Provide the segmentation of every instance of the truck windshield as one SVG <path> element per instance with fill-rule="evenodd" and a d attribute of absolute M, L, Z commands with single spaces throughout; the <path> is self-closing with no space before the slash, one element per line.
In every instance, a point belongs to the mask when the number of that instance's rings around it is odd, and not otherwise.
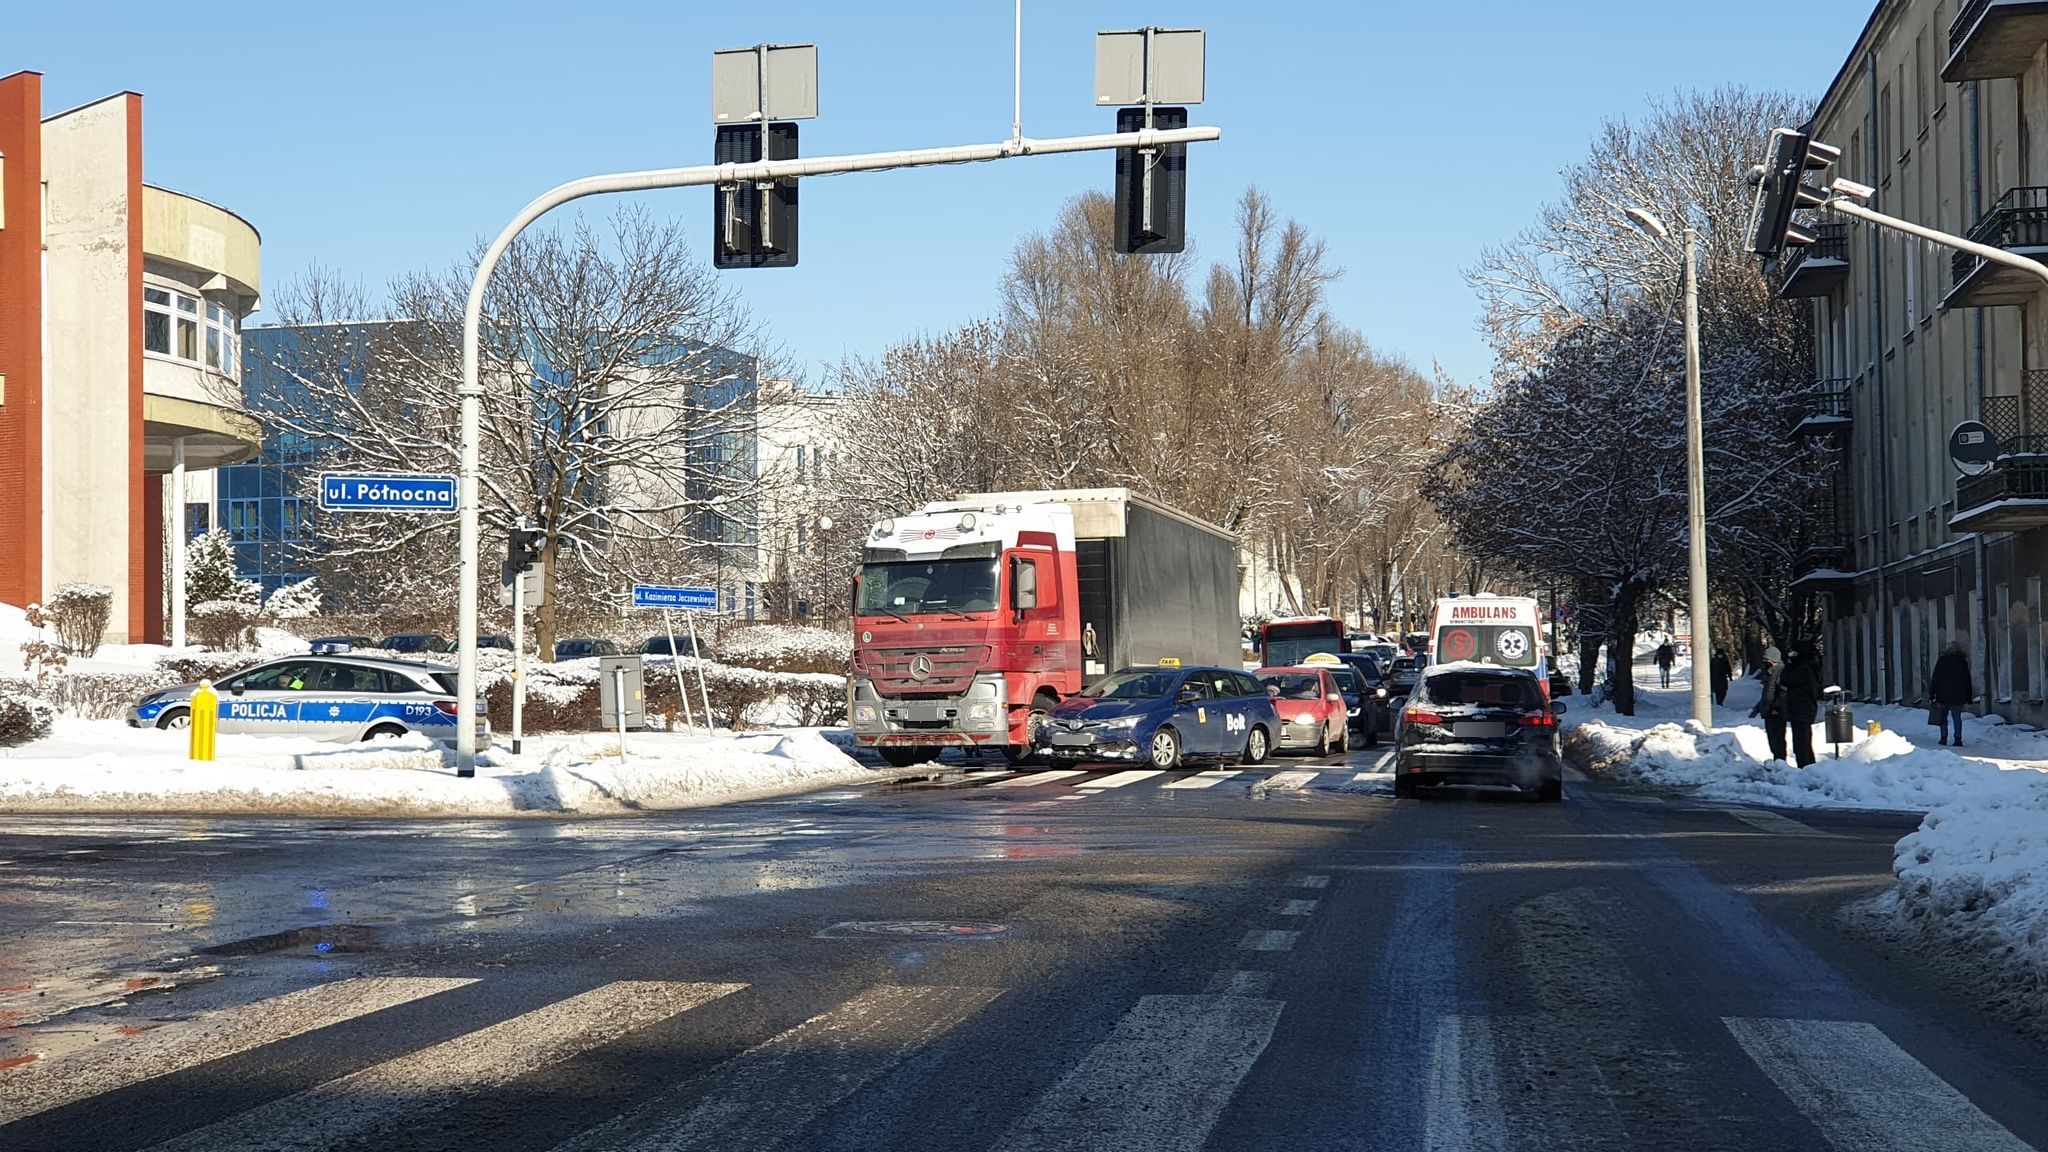
<path fill-rule="evenodd" d="M 971 613 L 993 611 L 996 607 L 998 563 L 988 558 L 967 559 L 870 563 L 863 565 L 858 611 L 863 614 Z"/>

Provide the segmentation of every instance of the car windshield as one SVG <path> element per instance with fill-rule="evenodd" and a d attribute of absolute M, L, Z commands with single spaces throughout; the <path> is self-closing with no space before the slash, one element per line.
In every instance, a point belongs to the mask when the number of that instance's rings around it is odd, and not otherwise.
<path fill-rule="evenodd" d="M 681 637 L 674 639 L 672 648 L 670 637 L 658 636 L 647 639 L 642 651 L 647 654 L 669 654 L 674 651 L 686 655 L 694 655 L 696 651 L 695 641 L 688 637 Z"/>
<path fill-rule="evenodd" d="M 1147 700 L 1164 698 L 1173 691 L 1180 678 L 1180 673 L 1161 670 L 1134 670 L 1112 674 L 1087 689 L 1082 695 L 1099 700 Z"/>
<path fill-rule="evenodd" d="M 1362 693 L 1362 685 L 1354 669 L 1348 667 L 1330 668 L 1330 674 L 1340 691 L 1348 695 L 1357 695 Z"/>
<path fill-rule="evenodd" d="M 567 659 L 584 658 L 597 654 L 597 642 L 592 640 L 564 640 L 556 644 L 556 659 Z"/>
<path fill-rule="evenodd" d="M 1465 705 L 1527 709 L 1539 708 L 1542 703 L 1540 691 L 1533 679 L 1523 676 L 1460 671 L 1442 673 L 1428 677 L 1424 684 L 1423 696 L 1429 702 L 1441 705 Z"/>
<path fill-rule="evenodd" d="M 980 557 L 966 559 L 869 563 L 862 567 L 858 612 L 868 615 L 886 614 L 905 615 L 950 612 L 964 613 L 993 611 L 996 606 L 998 565 L 994 559 Z"/>
<path fill-rule="evenodd" d="M 1321 694 L 1319 677 L 1309 673 L 1264 674 L 1260 678 L 1270 693 L 1285 699 L 1310 700 L 1318 698 Z"/>
<path fill-rule="evenodd" d="M 382 645 L 386 650 L 404 652 L 439 651 L 442 646 L 438 637 L 422 634 L 407 634 L 388 637 Z"/>

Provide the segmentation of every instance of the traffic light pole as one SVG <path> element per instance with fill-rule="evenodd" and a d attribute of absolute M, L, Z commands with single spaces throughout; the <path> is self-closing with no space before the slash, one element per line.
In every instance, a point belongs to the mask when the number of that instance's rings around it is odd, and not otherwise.
<path fill-rule="evenodd" d="M 466 304 L 462 340 L 461 429 L 458 618 L 459 626 L 457 756 L 458 776 L 475 775 L 476 744 L 479 529 L 478 485 L 482 386 L 479 377 L 479 341 L 483 304 L 493 270 L 511 244 L 531 223 L 558 206 L 595 195 L 761 181 L 991 161 L 1025 156 L 1125 149 L 1145 150 L 1220 139 L 1216 126 L 1042 139 L 1013 138 L 991 144 L 650 170 L 587 177 L 559 185 L 526 205 L 488 246 L 478 264 Z"/>
<path fill-rule="evenodd" d="M 2048 264 L 1998 248 L 1973 241 L 1874 211 L 1841 192 L 1835 192 L 1826 204 L 1827 208 L 1852 218 L 1910 235 L 1993 262 L 2024 270 L 2048 283 Z"/>

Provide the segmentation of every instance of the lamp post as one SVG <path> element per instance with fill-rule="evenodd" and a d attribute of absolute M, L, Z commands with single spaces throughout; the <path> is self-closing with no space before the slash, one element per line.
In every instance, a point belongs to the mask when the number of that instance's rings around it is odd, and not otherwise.
<path fill-rule="evenodd" d="M 1712 708 L 1709 681 L 1700 667 L 1703 652 L 1711 662 L 1706 553 L 1697 272 L 1698 231 L 1688 225 L 1684 231 L 1684 320 L 1686 351 L 1686 404 L 1689 566 L 1692 672 L 1692 718 L 1707 728 L 1712 726 Z M 1642 208 L 1630 207 L 1624 213 L 1638 228 L 1663 241 L 1671 237 L 1662 221 Z"/>

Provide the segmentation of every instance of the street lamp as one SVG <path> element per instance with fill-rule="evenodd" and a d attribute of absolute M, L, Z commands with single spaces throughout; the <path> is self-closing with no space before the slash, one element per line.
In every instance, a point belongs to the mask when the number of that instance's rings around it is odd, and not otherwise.
<path fill-rule="evenodd" d="M 1684 319 L 1686 351 L 1688 535 L 1689 539 L 1689 613 L 1692 631 L 1692 717 L 1703 726 L 1712 727 L 1709 678 L 1701 674 L 1700 662 L 1704 653 L 1712 666 L 1709 638 L 1702 430 L 1697 271 L 1698 232 L 1688 224 L 1684 231 Z M 1667 242 L 1671 234 L 1659 218 L 1640 207 L 1624 208 L 1625 216 L 1642 231 Z"/>

